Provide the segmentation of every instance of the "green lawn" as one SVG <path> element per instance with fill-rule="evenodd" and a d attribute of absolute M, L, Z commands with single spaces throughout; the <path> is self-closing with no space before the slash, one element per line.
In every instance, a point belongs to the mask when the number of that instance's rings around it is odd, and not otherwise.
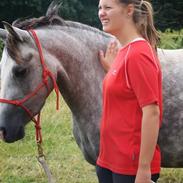
<path fill-rule="evenodd" d="M 94 167 L 88 164 L 84 159 L 79 149 L 76 144 L 72 134 L 72 128 L 70 111 L 63 101 L 61 101 L 60 110 L 58 113 L 55 109 L 55 97 L 52 95 L 47 101 L 42 113 L 42 131 L 43 135 L 44 151 L 46 155 L 47 161 L 53 174 L 57 181 L 57 183 L 97 183 Z M 37 161 L 36 157 L 37 153 L 37 148 L 35 143 L 34 128 L 33 122 L 26 127 L 26 137 L 22 140 L 13 144 L 6 144 L 0 141 L 0 183 L 47 183 L 47 178 L 46 178 L 42 169 Z M 167 170 L 163 169 L 161 178 L 159 183 L 183 183 L 183 169 L 171 169 Z"/>

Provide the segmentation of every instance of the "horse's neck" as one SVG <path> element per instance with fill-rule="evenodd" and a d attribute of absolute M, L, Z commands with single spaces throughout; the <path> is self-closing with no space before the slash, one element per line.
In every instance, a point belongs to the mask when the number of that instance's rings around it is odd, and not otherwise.
<path fill-rule="evenodd" d="M 95 37 L 85 36 L 81 31 L 80 33 L 83 37 L 83 41 L 81 41 L 80 36 L 76 35 L 78 30 L 72 33 L 71 31 L 68 33 L 61 30 L 48 30 L 44 37 L 46 38 L 42 38 L 43 44 L 48 52 L 58 59 L 58 75 L 57 79 L 60 90 L 62 95 L 72 111 L 76 118 L 89 118 L 89 111 L 93 113 L 93 110 L 100 110 L 101 104 L 101 86 L 104 73 L 103 69 L 98 60 L 98 50 L 104 46 L 104 40 L 102 43 L 102 36 L 101 39 L 101 43 L 98 42 Z M 90 35 L 94 36 L 94 32 Z"/>

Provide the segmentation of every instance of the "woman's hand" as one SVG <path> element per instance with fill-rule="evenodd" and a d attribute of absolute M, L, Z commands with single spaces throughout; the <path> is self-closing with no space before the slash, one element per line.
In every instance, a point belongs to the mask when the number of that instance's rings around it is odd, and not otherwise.
<path fill-rule="evenodd" d="M 139 168 L 137 172 L 135 183 L 152 183 L 151 178 L 151 173 L 150 168 Z"/>
<path fill-rule="evenodd" d="M 106 72 L 110 69 L 111 65 L 115 58 L 118 52 L 118 45 L 117 41 L 112 41 L 114 42 L 109 43 L 105 54 L 104 53 L 101 49 L 99 52 L 99 58 L 101 63 L 103 67 Z"/>

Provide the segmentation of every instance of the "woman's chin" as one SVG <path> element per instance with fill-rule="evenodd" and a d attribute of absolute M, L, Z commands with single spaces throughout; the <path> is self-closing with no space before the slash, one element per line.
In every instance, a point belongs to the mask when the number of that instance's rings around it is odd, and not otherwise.
<path fill-rule="evenodd" d="M 113 32 L 109 27 L 103 26 L 103 31 L 110 34 L 113 34 Z"/>
<path fill-rule="evenodd" d="M 106 26 L 103 26 L 103 31 L 107 33 L 110 33 L 110 29 Z"/>

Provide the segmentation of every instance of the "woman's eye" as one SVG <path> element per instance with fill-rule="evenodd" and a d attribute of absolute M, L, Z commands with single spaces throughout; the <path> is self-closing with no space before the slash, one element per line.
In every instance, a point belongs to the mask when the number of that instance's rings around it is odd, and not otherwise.
<path fill-rule="evenodd" d="M 110 9 L 112 8 L 108 6 L 106 7 L 104 8 L 106 9 Z"/>
<path fill-rule="evenodd" d="M 113 7 L 108 6 L 104 6 L 103 9 L 100 5 L 98 8 L 98 10 L 105 9 L 111 9 Z"/>

